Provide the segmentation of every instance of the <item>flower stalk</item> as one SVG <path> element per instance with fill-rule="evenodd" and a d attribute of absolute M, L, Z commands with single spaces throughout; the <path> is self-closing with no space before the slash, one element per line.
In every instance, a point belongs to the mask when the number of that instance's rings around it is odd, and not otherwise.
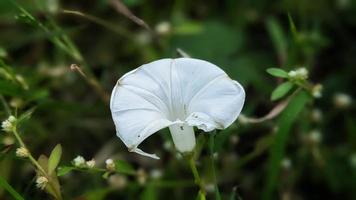
<path fill-rule="evenodd" d="M 56 190 L 54 185 L 52 181 L 51 183 L 51 179 L 49 175 L 41 166 L 37 161 L 32 155 L 31 153 L 26 146 L 19 134 L 15 125 L 12 130 L 12 132 L 14 135 L 16 139 L 20 145 L 20 147 L 24 148 L 28 150 L 28 157 L 30 161 L 39 171 L 42 175 L 42 177 L 45 177 L 48 181 L 48 186 L 53 190 L 55 195 L 55 199 L 60 200 L 62 200 L 62 197 L 60 193 Z"/>
<path fill-rule="evenodd" d="M 199 174 L 198 170 L 196 166 L 195 160 L 193 154 L 188 154 L 190 155 L 186 155 L 187 163 L 188 161 L 189 165 L 194 177 L 194 181 L 197 186 L 199 186 L 199 192 L 200 198 L 201 200 L 205 200 L 206 198 L 206 191 L 203 182 L 200 177 Z"/>

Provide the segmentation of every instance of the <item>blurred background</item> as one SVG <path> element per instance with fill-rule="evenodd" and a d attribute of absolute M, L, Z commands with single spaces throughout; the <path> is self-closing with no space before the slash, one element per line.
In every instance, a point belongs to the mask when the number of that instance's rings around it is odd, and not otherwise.
<path fill-rule="evenodd" d="M 135 171 L 135 176 L 118 173 L 103 178 L 103 173 L 89 170 L 75 170 L 59 177 L 63 199 L 144 199 L 195 199 L 197 192 L 189 167 L 181 156 L 175 150 L 168 130 L 163 130 L 152 136 L 142 144 L 142 149 L 156 153 L 161 159 L 155 160 L 130 153 L 116 135 L 107 100 L 114 85 L 123 74 L 147 62 L 166 57 L 174 58 L 187 54 L 192 57 L 207 60 L 219 66 L 244 86 L 247 96 L 242 118 L 230 127 L 217 134 L 212 156 L 207 145 L 208 135 L 198 134 L 202 149 L 196 164 L 207 189 L 207 199 L 217 199 L 210 162 L 213 157 L 221 199 L 297 199 L 356 199 L 356 120 L 354 100 L 356 71 L 356 2 L 352 0 L 285 0 L 277 1 L 259 0 L 165 1 L 121 0 L 74 1 L 64 0 L 0 0 L 0 88 L 1 100 L 0 119 L 5 120 L 9 113 L 20 115 L 30 110 L 33 115 L 20 126 L 22 138 L 36 159 L 41 154 L 49 155 L 54 146 L 60 142 L 64 151 L 59 166 L 70 166 L 73 159 L 79 154 L 87 160 L 95 159 L 97 166 L 105 168 L 105 160 L 109 158 L 123 160 Z M 288 127 L 283 141 L 276 139 L 286 113 L 260 123 L 248 123 L 244 117 L 263 117 L 281 101 L 270 101 L 271 92 L 284 80 L 269 75 L 265 70 L 272 67 L 281 68 L 288 71 L 304 66 L 308 71 L 310 83 L 322 85 L 321 97 L 309 100 Z M 0 132 L 0 176 L 26 199 L 50 199 L 49 195 L 36 188 L 34 171 L 29 162 L 16 156 L 16 141 L 11 134 Z M 9 193 L 0 189 L 0 199 L 13 199 Z M 280 141 L 281 148 L 273 147 Z"/>

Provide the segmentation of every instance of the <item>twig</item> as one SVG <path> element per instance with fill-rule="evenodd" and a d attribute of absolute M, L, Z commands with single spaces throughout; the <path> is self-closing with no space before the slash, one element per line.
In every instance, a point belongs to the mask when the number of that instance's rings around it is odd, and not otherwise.
<path fill-rule="evenodd" d="M 110 4 L 115 8 L 117 12 L 123 15 L 131 20 L 137 24 L 143 27 L 149 31 L 149 32 L 154 34 L 155 36 L 154 32 L 146 22 L 135 15 L 128 9 L 126 5 L 121 2 L 121 0 L 109 0 L 109 4 Z"/>
<path fill-rule="evenodd" d="M 70 67 L 71 70 L 79 73 L 84 80 L 91 86 L 93 87 L 93 88 L 96 92 L 102 99 L 105 103 L 109 103 L 110 97 L 110 96 L 102 87 L 96 79 L 95 77 L 90 76 L 90 77 L 86 75 L 83 71 L 78 65 L 74 64 L 73 63 Z"/>

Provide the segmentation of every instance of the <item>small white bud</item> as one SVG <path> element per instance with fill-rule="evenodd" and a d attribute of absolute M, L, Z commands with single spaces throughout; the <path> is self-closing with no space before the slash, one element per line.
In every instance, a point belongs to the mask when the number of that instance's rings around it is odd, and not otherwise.
<path fill-rule="evenodd" d="M 36 184 L 37 188 L 38 188 L 42 190 L 44 190 L 47 185 L 48 181 L 48 180 L 47 178 L 43 176 L 39 176 L 36 180 Z"/>
<path fill-rule="evenodd" d="M 23 147 L 19 147 L 21 148 L 17 148 L 16 151 L 16 156 L 23 158 L 25 158 L 29 156 L 29 152 L 28 149 L 27 149 Z"/>
<path fill-rule="evenodd" d="M 340 109 L 348 108 L 352 103 L 352 99 L 348 94 L 342 93 L 338 93 L 334 95 L 333 99 L 334 103 L 337 108 L 342 108 Z"/>
<path fill-rule="evenodd" d="M 92 160 L 86 161 L 86 166 L 89 168 L 93 168 L 95 166 L 96 162 L 94 159 L 90 159 Z"/>
<path fill-rule="evenodd" d="M 322 95 L 322 90 L 323 88 L 321 84 L 316 84 L 312 89 L 312 96 L 316 98 L 320 98 Z"/>
<path fill-rule="evenodd" d="M 166 35 L 170 33 L 171 31 L 171 24 L 169 22 L 165 21 L 158 23 L 155 28 L 156 32 L 160 35 Z"/>
<path fill-rule="evenodd" d="M 162 176 L 163 175 L 162 170 L 158 169 L 154 169 L 150 171 L 150 176 L 154 179 L 160 179 Z"/>
<path fill-rule="evenodd" d="M 207 183 L 205 186 L 205 190 L 209 193 L 213 193 L 215 190 L 215 185 L 212 183 Z"/>
<path fill-rule="evenodd" d="M 140 185 L 144 185 L 145 184 L 147 180 L 147 176 L 146 172 L 142 169 L 139 169 L 137 172 L 137 180 Z"/>
<path fill-rule="evenodd" d="M 82 156 L 78 156 L 74 159 L 73 160 L 73 165 L 77 167 L 85 167 L 85 160 Z"/>
<path fill-rule="evenodd" d="M 111 186 L 118 189 L 122 189 L 126 187 L 127 183 L 127 178 L 125 176 L 118 174 L 114 174 L 112 175 L 108 178 L 108 182 L 110 185 Z"/>
<path fill-rule="evenodd" d="M 291 160 L 288 158 L 284 158 L 281 162 L 281 166 L 285 169 L 290 169 L 292 165 Z"/>
<path fill-rule="evenodd" d="M 297 69 L 296 74 L 297 72 L 297 76 L 301 79 L 305 79 L 308 78 L 308 74 L 309 74 L 308 70 L 306 68 L 302 67 L 302 68 Z"/>
<path fill-rule="evenodd" d="M 3 121 L 1 126 L 3 130 L 3 131 L 8 132 L 12 132 L 16 124 L 17 120 L 14 116 L 10 115 L 12 116 L 7 117 L 9 118 Z"/>
<path fill-rule="evenodd" d="M 291 79 L 292 78 L 296 77 L 297 75 L 296 71 L 292 70 L 288 73 L 288 75 Z"/>
<path fill-rule="evenodd" d="M 317 109 L 313 109 L 311 113 L 311 119 L 315 122 L 320 122 L 322 119 L 323 118 L 321 110 Z"/>
<path fill-rule="evenodd" d="M 110 171 L 114 171 L 115 169 L 115 164 L 113 160 L 112 159 L 108 159 L 104 162 L 106 163 L 106 168 Z"/>
<path fill-rule="evenodd" d="M 314 130 L 309 133 L 309 138 L 312 143 L 316 143 L 316 144 L 321 142 L 322 138 L 322 135 L 320 131 L 318 130 Z"/>

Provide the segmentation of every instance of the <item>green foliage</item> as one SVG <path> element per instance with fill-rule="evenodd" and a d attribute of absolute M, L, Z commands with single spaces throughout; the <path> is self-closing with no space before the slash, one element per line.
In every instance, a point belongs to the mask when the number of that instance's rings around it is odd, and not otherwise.
<path fill-rule="evenodd" d="M 289 104 L 282 114 L 279 118 L 277 125 L 278 129 L 276 134 L 272 145 L 269 152 L 268 169 L 266 179 L 266 184 L 263 191 L 262 195 L 262 199 L 267 200 L 272 199 L 272 193 L 275 188 L 277 183 L 278 173 L 280 169 L 281 162 L 285 154 L 285 150 L 288 140 L 288 136 L 290 135 L 290 131 L 293 124 L 302 110 L 304 109 L 307 102 L 309 101 L 310 97 L 306 92 L 302 91 L 297 94 L 291 99 Z"/>
<path fill-rule="evenodd" d="M 271 75 L 277 77 L 288 78 L 288 72 L 284 71 L 283 69 L 277 68 L 268 68 L 266 71 Z"/>
<path fill-rule="evenodd" d="M 285 96 L 293 87 L 293 83 L 289 82 L 286 82 L 281 84 L 272 92 L 271 96 L 271 100 L 274 101 L 279 99 Z"/>
<path fill-rule="evenodd" d="M 51 172 L 54 172 L 58 165 L 60 161 L 62 153 L 62 148 L 60 144 L 56 145 L 54 149 L 52 151 L 49 158 L 48 163 L 48 173 L 51 174 L 53 173 Z"/>
<path fill-rule="evenodd" d="M 1 188 L 5 189 L 7 191 L 11 194 L 14 199 L 19 200 L 24 200 L 24 198 L 13 188 L 12 187 L 9 183 L 8 185 L 8 182 L 0 176 L 0 184 Z"/>
<path fill-rule="evenodd" d="M 128 163 L 122 160 L 116 160 L 115 163 L 115 168 L 117 172 L 129 175 L 134 175 L 136 173 L 133 167 Z"/>

